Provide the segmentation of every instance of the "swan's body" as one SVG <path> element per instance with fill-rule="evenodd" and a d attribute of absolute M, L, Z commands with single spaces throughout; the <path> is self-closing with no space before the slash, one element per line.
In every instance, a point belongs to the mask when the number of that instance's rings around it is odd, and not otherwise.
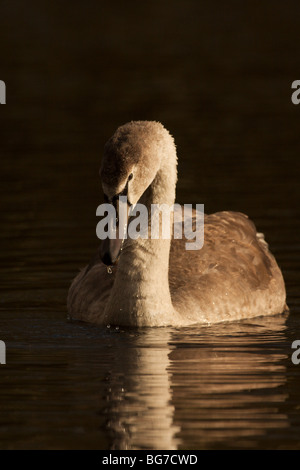
<path fill-rule="evenodd" d="M 68 302 L 69 315 L 73 318 L 99 324 L 111 324 L 129 326 L 181 326 L 197 323 L 210 323 L 280 313 L 285 310 L 285 286 L 281 272 L 262 235 L 256 232 L 254 224 L 243 214 L 232 212 L 222 212 L 205 216 L 204 233 L 204 246 L 198 251 L 185 251 L 185 239 L 179 240 L 126 239 L 117 265 L 109 271 L 98 253 L 88 267 L 83 269 L 74 280 L 69 291 Z M 152 203 L 173 205 L 175 198 L 175 189 L 177 177 L 177 162 L 175 145 L 171 136 L 160 123 L 141 121 L 127 124 L 119 128 L 106 146 L 101 172 L 103 189 L 110 201 L 126 189 L 130 203 L 135 204 L 139 201 L 149 208 Z M 131 182 L 129 175 L 134 175 Z"/>

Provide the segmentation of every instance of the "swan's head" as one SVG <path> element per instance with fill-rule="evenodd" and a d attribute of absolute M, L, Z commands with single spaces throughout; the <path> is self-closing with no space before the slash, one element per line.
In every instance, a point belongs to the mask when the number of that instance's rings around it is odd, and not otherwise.
<path fill-rule="evenodd" d="M 159 122 L 149 121 L 133 121 L 118 128 L 105 145 L 100 174 L 103 190 L 108 200 L 112 201 L 115 196 L 126 193 L 128 200 L 130 204 L 136 204 L 154 179 L 161 165 L 162 157 L 175 148 L 173 139 L 167 130 Z"/>
<path fill-rule="evenodd" d="M 154 180 L 162 164 L 164 158 L 168 159 L 170 154 L 176 158 L 176 151 L 173 138 L 161 123 L 152 121 L 133 121 L 118 128 L 111 138 L 109 139 L 104 148 L 104 152 L 100 171 L 100 175 L 105 201 L 111 203 L 115 204 L 121 194 L 127 197 L 128 205 L 135 205 L 141 198 L 144 193 Z M 109 247 L 115 244 L 111 241 L 102 244 L 106 255 L 101 257 L 106 264 L 113 264 L 114 258 L 106 253 L 113 251 Z M 114 252 L 118 251 L 115 247 Z"/>

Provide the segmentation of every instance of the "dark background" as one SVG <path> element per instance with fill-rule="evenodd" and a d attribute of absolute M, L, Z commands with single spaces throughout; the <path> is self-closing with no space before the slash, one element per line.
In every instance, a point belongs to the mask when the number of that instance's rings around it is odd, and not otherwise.
<path fill-rule="evenodd" d="M 23 282 L 37 266 L 47 281 L 59 271 L 59 265 L 69 257 L 71 278 L 73 267 L 85 262 L 97 244 L 95 211 L 102 198 L 98 175 L 98 168 L 104 143 L 118 126 L 130 120 L 147 119 L 160 120 L 175 137 L 179 156 L 178 202 L 204 203 L 206 212 L 230 209 L 248 213 L 267 237 L 276 252 L 282 245 L 292 251 L 299 246 L 299 138 L 300 108 L 291 103 L 291 83 L 299 77 L 299 2 L 244 1 L 179 1 L 123 2 L 83 1 L 61 2 L 31 1 L 5 1 L 1 3 L 0 49 L 1 77 L 7 85 L 7 105 L 1 107 L 1 164 L 2 242 L 2 268 L 21 266 Z M 56 298 L 61 302 L 66 295 L 61 292 Z M 67 288 L 68 280 L 61 286 Z"/>
<path fill-rule="evenodd" d="M 265 234 L 289 281 L 287 287 L 292 296 L 299 259 L 299 148 L 300 108 L 291 103 L 291 83 L 299 78 L 299 2 L 244 1 L 210 2 L 188 1 L 114 2 L 92 1 L 55 2 L 30 0 L 29 2 L 3 1 L 1 5 L 0 45 L 1 77 L 7 85 L 7 104 L 0 109 L 2 237 L 1 265 L 9 303 L 23 302 L 14 290 L 8 294 L 14 283 L 22 285 L 24 300 L 46 306 L 50 300 L 62 308 L 70 281 L 79 266 L 86 263 L 98 242 L 95 235 L 96 207 L 102 200 L 98 171 L 103 145 L 118 126 L 130 120 L 147 119 L 160 120 L 176 138 L 179 160 L 178 201 L 182 203 L 204 203 L 206 212 L 222 210 L 237 210 L 247 213 Z M 56 290 L 56 295 L 42 290 L 50 285 Z M 37 302 L 37 283 L 42 291 Z M 28 291 L 34 287 L 35 294 L 28 297 Z"/>

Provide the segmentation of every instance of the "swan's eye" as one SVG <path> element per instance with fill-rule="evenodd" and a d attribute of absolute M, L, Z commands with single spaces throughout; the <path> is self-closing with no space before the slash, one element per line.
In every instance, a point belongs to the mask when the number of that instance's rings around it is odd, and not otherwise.
<path fill-rule="evenodd" d="M 132 180 L 133 176 L 133 173 L 131 173 L 128 178 L 128 181 Z"/>

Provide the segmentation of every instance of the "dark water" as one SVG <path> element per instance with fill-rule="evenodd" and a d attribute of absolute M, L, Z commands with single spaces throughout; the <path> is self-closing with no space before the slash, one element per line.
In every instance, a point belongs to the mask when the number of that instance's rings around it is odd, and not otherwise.
<path fill-rule="evenodd" d="M 1 449 L 60 448 L 133 449 L 300 448 L 300 365 L 293 365 L 291 343 L 300 337 L 300 221 L 299 196 L 300 106 L 291 105 L 291 82 L 299 78 L 299 6 L 296 1 L 278 2 L 238 2 L 154 1 L 148 4 L 90 1 L 88 6 L 76 0 L 69 9 L 59 1 L 2 3 L 0 35 L 1 79 L 7 83 L 7 105 L 0 108 L 1 142 L 1 255 L 0 339 L 7 343 L 7 364 L 0 366 L 0 445 Z M 247 212 L 267 239 L 283 271 L 286 282 L 290 314 L 214 326 L 177 329 L 124 329 L 102 328 L 68 321 L 65 302 L 68 288 L 79 267 L 87 263 L 97 244 L 95 211 L 102 198 L 97 174 L 103 145 L 118 125 L 133 119 L 154 119 L 163 122 L 176 138 L 179 158 L 178 202 L 205 204 L 206 213 L 226 209 Z"/>

